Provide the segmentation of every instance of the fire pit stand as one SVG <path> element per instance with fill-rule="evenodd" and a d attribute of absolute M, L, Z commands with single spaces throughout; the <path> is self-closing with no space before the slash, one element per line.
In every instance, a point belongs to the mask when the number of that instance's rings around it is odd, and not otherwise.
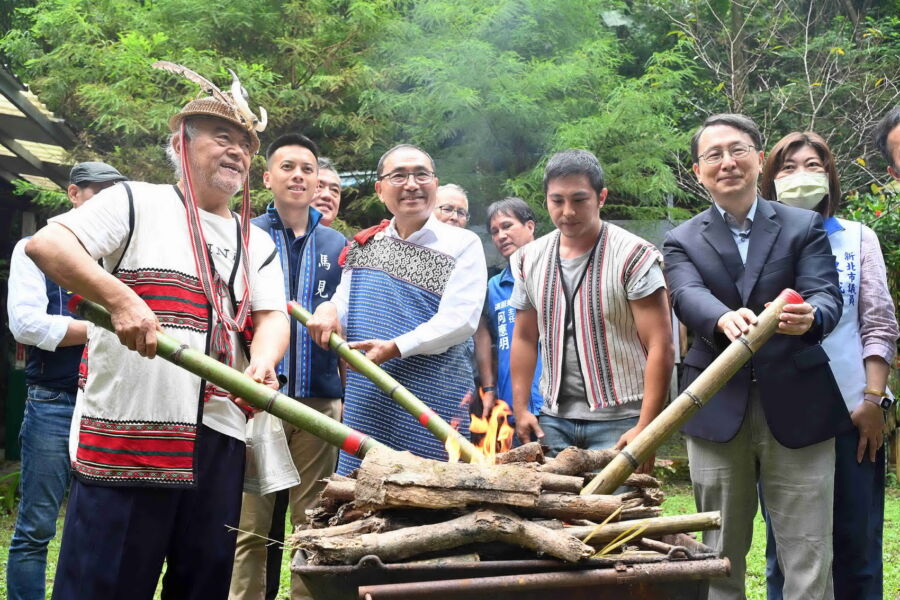
<path fill-rule="evenodd" d="M 384 563 L 375 555 L 365 556 L 355 566 L 307 566 L 302 550 L 297 552 L 291 566 L 292 572 L 299 574 L 315 600 L 385 600 L 425 598 L 446 599 L 488 597 L 492 600 L 526 600 L 533 599 L 547 600 L 547 591 L 564 590 L 566 600 L 610 598 L 652 600 L 699 600 L 706 597 L 709 578 L 727 576 L 730 566 L 727 559 L 719 559 L 711 549 L 684 533 L 662 537 L 642 545 L 655 553 L 587 560 L 574 565 L 555 560 L 505 560 L 501 561 Z"/>

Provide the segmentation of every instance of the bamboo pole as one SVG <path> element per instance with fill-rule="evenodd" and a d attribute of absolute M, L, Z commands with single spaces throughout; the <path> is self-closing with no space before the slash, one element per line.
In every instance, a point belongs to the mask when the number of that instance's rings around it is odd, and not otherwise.
<path fill-rule="evenodd" d="M 756 325 L 750 325 L 749 331 L 735 340 L 702 372 L 694 382 L 667 407 L 623 449 L 612 460 L 580 493 L 585 494 L 612 494 L 637 467 L 647 460 L 659 447 L 718 391 L 753 355 L 776 332 L 779 322 L 779 316 L 786 304 L 800 304 L 804 299 L 794 290 L 784 289 L 758 317 Z"/>
<path fill-rule="evenodd" d="M 157 331 L 157 354 L 166 360 L 241 398 L 254 407 L 268 412 L 351 454 L 361 458 L 374 447 L 384 447 L 381 443 L 332 419 L 309 407 L 261 383 L 256 382 L 242 373 L 196 350 L 190 348 L 163 332 Z M 76 295 L 69 302 L 69 311 L 77 314 L 96 325 L 113 332 L 110 315 L 102 306 Z"/>
<path fill-rule="evenodd" d="M 461 459 L 467 462 L 482 462 L 484 457 L 480 450 L 455 429 L 440 417 L 433 410 L 390 375 L 360 352 L 350 347 L 347 341 L 335 333 L 332 333 L 329 342 L 330 347 L 351 366 L 370 380 L 381 390 L 413 416 L 442 442 L 454 439 L 459 448 Z M 292 301 L 288 303 L 288 313 L 305 326 L 313 316 L 296 302 Z"/>
<path fill-rule="evenodd" d="M 641 536 L 646 537 L 657 537 L 661 535 L 712 530 L 719 529 L 721 525 L 720 511 L 658 517 L 641 520 L 624 520 L 599 526 L 576 526 L 563 528 L 565 532 L 593 546 L 601 546 L 627 532 L 637 525 L 648 527 Z"/>

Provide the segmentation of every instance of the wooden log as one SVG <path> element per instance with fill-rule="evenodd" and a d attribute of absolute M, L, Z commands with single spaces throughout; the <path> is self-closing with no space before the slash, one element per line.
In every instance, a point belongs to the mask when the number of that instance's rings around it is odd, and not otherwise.
<path fill-rule="evenodd" d="M 675 533 L 683 533 L 718 529 L 721 525 L 720 512 L 711 512 L 661 517 L 639 520 L 620 521 L 600 527 L 587 543 L 594 546 L 600 546 L 614 539 L 627 530 L 632 528 L 639 524 L 648 528 L 640 535 L 644 537 L 655 537 L 661 535 Z M 568 533 L 582 540 L 586 538 L 596 528 L 580 526 L 565 529 Z"/>
<path fill-rule="evenodd" d="M 356 481 L 348 478 L 343 478 L 339 479 L 329 479 L 326 484 L 321 493 L 322 498 L 341 501 L 350 501 L 354 499 L 354 493 L 356 486 Z"/>
<path fill-rule="evenodd" d="M 731 342 L 695 380 L 644 429 L 582 490 L 582 494 L 599 493 L 612 493 L 639 466 L 644 462 L 730 379 L 776 331 L 779 323 L 779 316 L 786 304 L 803 303 L 803 298 L 796 292 L 786 288 L 757 316 L 757 323 L 750 326 L 745 334 Z"/>
<path fill-rule="evenodd" d="M 352 522 L 335 526 L 317 529 L 305 529 L 294 532 L 289 537 L 289 543 L 293 546 L 299 545 L 300 541 L 328 537 L 333 537 L 347 535 L 357 535 L 366 533 L 379 532 L 397 528 L 401 525 L 393 523 L 388 519 L 382 516 L 372 516 Z"/>
<path fill-rule="evenodd" d="M 634 488 L 660 488 L 661 484 L 659 480 L 651 475 L 643 474 L 632 474 L 624 481 L 622 485 Z"/>
<path fill-rule="evenodd" d="M 473 503 L 518 506 L 534 506 L 541 491 L 541 474 L 535 469 L 516 464 L 500 465 L 482 465 L 462 463 L 446 463 L 417 457 L 408 452 L 382 451 L 369 452 L 360 468 L 354 497 L 360 505 L 376 508 L 400 506 L 440 509 L 466 506 Z"/>
<path fill-rule="evenodd" d="M 524 463 L 532 463 L 543 464 L 545 461 L 543 451 L 539 442 L 529 442 L 503 453 L 498 454 L 495 459 L 495 464 Z"/>
<path fill-rule="evenodd" d="M 576 519 L 587 519 L 593 521 L 601 521 L 605 519 L 623 504 L 617 496 L 607 495 L 599 495 L 583 496 L 572 494 L 543 493 L 538 499 L 537 504 L 533 507 L 525 507 L 517 509 L 518 513 L 526 515 L 550 517 L 563 520 Z"/>
<path fill-rule="evenodd" d="M 545 464 L 538 468 L 541 472 L 566 475 L 579 475 L 601 469 L 611 462 L 618 453 L 615 449 L 587 450 L 574 447 L 570 447 L 561 451 L 555 458 L 546 460 Z"/>
<path fill-rule="evenodd" d="M 339 480 L 329 480 L 321 493 L 323 499 L 347 502 L 355 499 L 372 508 L 385 508 L 391 506 L 402 506 L 401 499 L 405 499 L 410 502 L 409 506 L 428 508 L 440 508 L 459 507 L 475 503 L 510 504 L 504 501 L 505 495 L 500 495 L 490 491 L 442 488 L 432 488 L 415 486 L 393 486 L 388 483 L 383 491 L 387 503 L 373 503 L 370 494 L 363 493 L 358 498 L 355 494 L 357 483 L 354 479 L 343 478 Z M 579 492 L 584 482 L 583 478 L 551 474 L 538 473 L 541 490 L 574 494 Z M 536 501 L 521 502 L 518 494 L 514 499 L 513 506 L 534 505 Z"/>
<path fill-rule="evenodd" d="M 563 475 L 551 473 L 539 473 L 541 484 L 541 489 L 545 491 L 558 492 L 579 493 L 584 484 L 584 478 L 582 477 Z"/>
<path fill-rule="evenodd" d="M 646 519 L 659 517 L 662 513 L 662 508 L 657 506 L 647 507 L 643 506 L 625 509 L 620 513 L 619 521 L 633 520 L 638 519 Z"/>
<path fill-rule="evenodd" d="M 365 555 L 376 554 L 383 562 L 398 562 L 417 555 L 446 550 L 474 543 L 501 542 L 526 548 L 536 552 L 571 562 L 575 562 L 590 555 L 594 550 L 566 532 L 554 531 L 522 519 L 511 512 L 503 509 L 496 510 L 482 509 L 446 522 L 406 528 L 382 533 L 368 533 L 360 535 L 328 537 L 301 540 L 297 546 L 306 551 L 310 564 L 354 564 Z"/>

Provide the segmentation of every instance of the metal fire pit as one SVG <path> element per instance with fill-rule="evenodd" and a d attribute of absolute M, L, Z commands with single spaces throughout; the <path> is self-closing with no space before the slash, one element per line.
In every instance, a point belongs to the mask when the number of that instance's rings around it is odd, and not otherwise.
<path fill-rule="evenodd" d="M 727 559 L 719 559 L 711 549 L 685 534 L 660 537 L 662 544 L 647 547 L 667 554 L 595 559 L 573 564 L 552 560 L 515 560 L 436 563 L 432 561 L 385 564 L 376 555 L 365 556 L 354 566 L 310 566 L 302 551 L 296 553 L 290 569 L 299 575 L 315 600 L 380 600 L 426 598 L 446 600 L 461 598 L 489 597 L 493 600 L 547 600 L 547 591 L 564 590 L 566 600 L 614 598 L 618 600 L 701 600 L 707 597 L 709 578 L 726 576 L 731 568 Z"/>

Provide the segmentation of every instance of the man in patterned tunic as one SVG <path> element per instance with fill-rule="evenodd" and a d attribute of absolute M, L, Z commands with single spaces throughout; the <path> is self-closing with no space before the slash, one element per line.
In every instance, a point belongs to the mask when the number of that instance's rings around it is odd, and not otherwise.
<path fill-rule="evenodd" d="M 593 449 L 625 446 L 661 411 L 666 395 L 674 358 L 669 307 L 661 268 L 662 256 L 652 244 L 599 218 L 607 195 L 601 166 L 595 155 L 583 150 L 569 150 L 553 155 L 546 167 L 543 181 L 548 211 L 556 230 L 518 249 L 509 259 L 516 280 L 510 302 L 517 310 L 511 355 L 512 387 L 517 433 L 524 443 L 534 434 L 555 453 L 569 446 Z M 539 340 L 542 365 L 541 391 L 545 402 L 538 419 L 528 410 Z M 639 470 L 648 473 L 654 463 L 651 457 Z"/>
<path fill-rule="evenodd" d="M 331 302 L 320 305 L 309 325 L 314 340 L 326 347 L 331 332 L 344 329 L 351 346 L 362 351 L 448 421 L 458 421 L 461 433 L 468 435 L 468 409 L 461 404 L 472 385 L 472 373 L 463 348 L 477 326 L 486 289 L 486 265 L 481 243 L 474 233 L 442 223 L 433 214 L 438 183 L 432 158 L 418 147 L 402 144 L 387 151 L 378 162 L 376 193 L 394 217 L 356 235 L 345 256 L 343 277 Z M 410 451 L 426 458 L 447 459 L 443 444 L 400 407 L 358 372 L 350 371 L 346 382 L 344 423 L 393 448 Z M 346 474 L 358 466 L 359 460 L 341 451 L 337 473 Z"/>

